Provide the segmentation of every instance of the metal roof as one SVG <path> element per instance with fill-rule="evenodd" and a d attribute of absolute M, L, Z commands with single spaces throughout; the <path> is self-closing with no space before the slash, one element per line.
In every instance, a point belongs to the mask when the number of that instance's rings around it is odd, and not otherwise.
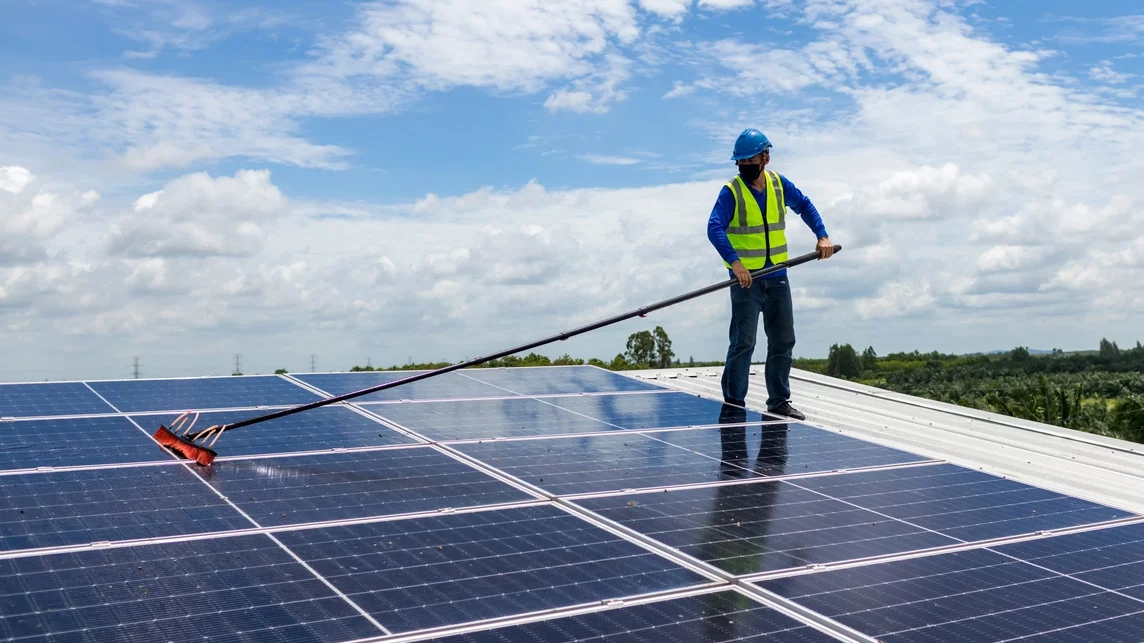
<path fill-rule="evenodd" d="M 911 396 L 793 368 L 791 375 L 792 404 L 807 416 L 807 423 L 818 427 L 1022 481 L 1026 483 L 1136 513 L 1144 513 L 1144 445 L 1103 436 Z M 628 375 L 722 401 L 720 381 L 722 367 L 631 370 Z M 766 390 L 763 364 L 752 367 L 747 404 L 752 410 L 765 411 Z"/>

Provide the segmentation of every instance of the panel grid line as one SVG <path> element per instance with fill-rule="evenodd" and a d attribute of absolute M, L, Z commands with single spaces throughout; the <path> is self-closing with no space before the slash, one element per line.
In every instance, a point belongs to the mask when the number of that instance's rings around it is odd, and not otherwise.
<path fill-rule="evenodd" d="M 988 549 L 995 547 L 1069 535 L 1111 529 L 1117 527 L 1144 523 L 1144 515 L 1097 523 L 1021 534 L 980 541 L 958 543 L 944 546 L 835 562 L 808 565 L 804 567 L 743 575 L 741 579 L 751 582 L 757 582 L 825 572 L 935 556 L 945 554 Z"/>
<path fill-rule="evenodd" d="M 444 515 L 457 515 L 544 506 L 553 502 L 549 500 L 525 500 L 521 501 L 454 508 L 447 508 L 407 513 L 310 522 L 217 531 L 81 544 L 55 546 L 17 550 L 0 551 L 0 560 L 4 560 L 96 550 L 185 543 L 204 540 L 260 535 L 281 534 L 312 530 L 403 521 L 437 517 Z"/>
<path fill-rule="evenodd" d="M 387 634 L 392 633 L 367 612 L 335 586 L 284 544 L 272 533 L 264 534 L 311 574 L 352 607 L 372 624 Z M 263 528 L 260 524 L 208 482 L 192 470 L 189 464 L 183 465 L 198 480 L 222 500 L 257 528 Z M 154 440 L 153 436 L 149 433 L 132 418 L 126 418 L 133 423 L 139 430 L 148 435 L 150 439 Z M 170 453 L 172 458 L 178 457 Z"/>
<path fill-rule="evenodd" d="M 767 606 L 799 622 L 844 640 L 855 641 L 862 643 L 877 643 L 875 639 L 806 607 L 760 588 L 744 583 L 733 575 L 705 562 L 581 506 L 544 492 L 555 500 L 555 505 L 585 521 L 605 529 L 630 542 L 675 562 L 701 571 L 705 576 L 726 581 L 734 586 L 742 587 L 743 591 Z M 521 484 L 532 486 L 520 479 Z M 516 478 L 505 472 L 506 476 Z"/>
<path fill-rule="evenodd" d="M 632 596 L 565 607 L 543 610 L 505 617 L 481 620 L 461 624 L 430 628 L 389 636 L 353 640 L 344 643 L 407 643 L 456 635 L 494 630 L 507 627 L 552 620 L 559 618 L 599 613 L 629 607 L 664 602 L 677 599 L 701 596 L 722 591 L 733 591 L 730 587 L 723 583 L 713 583 L 692 587 Z"/>

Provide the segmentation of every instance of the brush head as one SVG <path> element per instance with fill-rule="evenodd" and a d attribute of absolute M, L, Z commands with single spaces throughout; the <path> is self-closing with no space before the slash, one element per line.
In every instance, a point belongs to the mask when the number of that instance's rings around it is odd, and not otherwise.
<path fill-rule="evenodd" d="M 209 466 L 218 454 L 212 450 L 196 444 L 175 434 L 162 424 L 153 435 L 154 439 L 161 445 L 182 458 L 194 461 L 203 466 Z"/>

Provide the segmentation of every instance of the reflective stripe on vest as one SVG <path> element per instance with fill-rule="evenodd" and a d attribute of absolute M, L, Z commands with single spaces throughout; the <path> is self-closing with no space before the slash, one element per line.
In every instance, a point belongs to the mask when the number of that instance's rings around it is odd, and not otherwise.
<path fill-rule="evenodd" d="M 777 173 L 768 170 L 764 174 L 765 211 L 760 205 L 754 195 L 738 175 L 727 183 L 735 199 L 735 213 L 726 231 L 728 239 L 746 269 L 754 271 L 766 267 L 768 256 L 773 265 L 785 261 L 788 257 L 785 233 L 785 201 L 781 180 Z"/>

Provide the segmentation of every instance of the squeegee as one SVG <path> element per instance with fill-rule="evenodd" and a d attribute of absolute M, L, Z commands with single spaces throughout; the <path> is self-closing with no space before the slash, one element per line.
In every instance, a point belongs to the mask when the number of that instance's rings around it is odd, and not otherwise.
<path fill-rule="evenodd" d="M 208 467 L 218 454 L 212 448 L 224 432 L 336 403 L 484 363 L 554 342 L 566 340 L 572 337 L 635 317 L 643 317 L 652 312 L 737 284 L 738 280 L 733 278 L 574 329 L 491 354 L 340 395 L 293 407 L 279 410 L 227 424 L 214 425 L 195 432 L 191 432 L 198 418 L 198 412 L 185 412 L 171 423 L 171 428 L 161 425 L 153 436 L 158 443 L 180 457 Z M 750 273 L 756 279 L 781 270 L 803 264 L 821 257 L 819 252 L 815 251 Z M 833 245 L 834 253 L 841 252 L 841 245 Z"/>

